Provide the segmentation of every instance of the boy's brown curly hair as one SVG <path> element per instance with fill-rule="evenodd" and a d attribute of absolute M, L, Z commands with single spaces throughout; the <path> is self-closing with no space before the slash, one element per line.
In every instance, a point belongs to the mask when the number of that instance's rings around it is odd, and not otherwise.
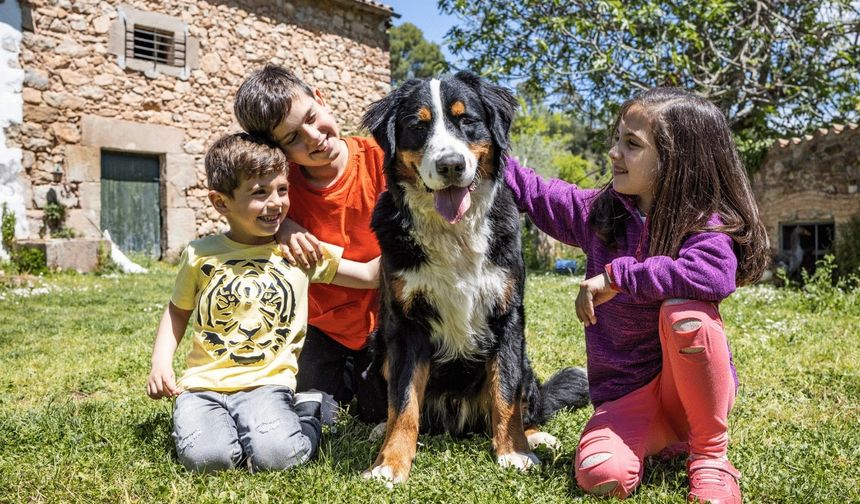
<path fill-rule="evenodd" d="M 288 161 L 282 150 L 273 143 L 265 139 L 245 133 L 233 133 L 219 138 L 209 149 L 205 158 L 205 167 L 207 179 L 207 184 L 209 188 L 232 198 L 233 192 L 241 183 L 242 179 L 278 172 L 288 173 Z"/>

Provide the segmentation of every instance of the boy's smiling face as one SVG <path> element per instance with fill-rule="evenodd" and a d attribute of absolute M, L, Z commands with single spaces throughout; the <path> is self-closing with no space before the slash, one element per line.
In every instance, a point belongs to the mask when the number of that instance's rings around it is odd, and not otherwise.
<path fill-rule="evenodd" d="M 328 166 L 345 153 L 346 147 L 339 139 L 338 127 L 319 90 L 315 90 L 313 98 L 300 90 L 293 99 L 290 110 L 286 116 L 273 130 L 273 137 L 286 154 L 290 161 L 306 167 Z"/>
<path fill-rule="evenodd" d="M 262 244 L 272 240 L 281 223 L 286 217 L 290 204 L 288 193 L 288 180 L 285 170 L 248 178 L 243 177 L 241 182 L 230 197 L 217 191 L 211 191 L 209 197 L 216 210 L 227 218 L 230 229 L 226 236 L 237 242 L 247 244 Z"/>

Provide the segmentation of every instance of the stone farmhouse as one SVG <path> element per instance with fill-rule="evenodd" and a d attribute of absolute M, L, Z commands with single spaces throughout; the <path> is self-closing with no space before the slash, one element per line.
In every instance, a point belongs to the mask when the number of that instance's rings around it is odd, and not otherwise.
<path fill-rule="evenodd" d="M 203 156 L 208 145 L 220 135 L 240 129 L 232 114 L 233 95 L 247 73 L 270 62 L 290 67 L 326 96 L 345 132 L 355 131 L 365 107 L 391 90 L 387 30 L 395 13 L 390 7 L 372 0 L 116 0 L 0 0 L 0 173 L 0 200 L 18 216 L 16 234 L 19 239 L 45 236 L 45 205 L 61 203 L 66 209 L 65 227 L 79 237 L 97 238 L 107 229 L 123 250 L 143 252 L 158 257 L 175 258 L 190 240 L 216 231 L 222 223 L 206 202 Z"/>
<path fill-rule="evenodd" d="M 763 164 L 753 178 L 752 185 L 762 219 L 766 225 L 772 249 L 783 261 L 789 272 L 798 272 L 800 267 L 810 271 L 814 269 L 815 261 L 822 258 L 839 238 L 841 228 L 855 217 L 860 217 L 860 128 L 856 123 L 823 128 L 801 138 L 781 139 L 772 145 Z"/>

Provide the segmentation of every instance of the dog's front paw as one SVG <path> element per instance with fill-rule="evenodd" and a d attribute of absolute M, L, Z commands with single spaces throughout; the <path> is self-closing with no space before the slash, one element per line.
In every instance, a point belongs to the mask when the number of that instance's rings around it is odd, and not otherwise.
<path fill-rule="evenodd" d="M 561 449 L 561 442 L 554 436 L 548 433 L 540 431 L 537 431 L 527 435 L 527 439 L 530 449 L 535 450 L 537 447 L 542 446 L 554 451 Z"/>
<path fill-rule="evenodd" d="M 535 466 L 540 465 L 540 461 L 534 453 L 530 452 L 526 453 L 512 452 L 506 454 L 498 455 L 497 460 L 498 464 L 503 467 L 512 467 L 524 472 Z"/>
<path fill-rule="evenodd" d="M 403 471 L 398 471 L 392 467 L 384 464 L 375 466 L 364 471 L 361 475 L 366 479 L 373 479 L 382 482 L 388 489 L 392 489 L 394 484 L 398 484 L 402 483 L 406 480 L 407 476 Z"/>

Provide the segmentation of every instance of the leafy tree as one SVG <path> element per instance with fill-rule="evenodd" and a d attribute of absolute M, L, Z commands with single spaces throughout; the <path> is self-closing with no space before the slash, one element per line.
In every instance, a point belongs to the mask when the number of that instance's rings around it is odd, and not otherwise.
<path fill-rule="evenodd" d="M 691 89 L 716 103 L 727 116 L 749 165 L 753 167 L 774 134 L 798 133 L 829 121 L 857 117 L 860 55 L 860 4 L 851 0 L 827 0 L 820 2 L 773 0 L 654 1 L 634 0 L 524 0 L 503 3 L 493 0 L 439 0 L 440 9 L 465 20 L 447 33 L 455 53 L 469 56 L 468 66 L 486 75 L 520 80 L 531 92 L 553 94 L 581 112 L 598 115 L 607 123 L 621 102 L 642 90 L 658 85 L 674 85 Z"/>
<path fill-rule="evenodd" d="M 409 22 L 390 29 L 390 60 L 392 84 L 396 85 L 410 78 L 423 78 L 436 76 L 447 71 L 449 66 L 438 44 L 427 41 L 419 28 Z"/>
<path fill-rule="evenodd" d="M 527 92 L 519 88 L 520 104 L 511 127 L 511 140 L 512 152 L 519 160 L 545 177 L 558 177 L 583 187 L 593 187 L 599 184 L 607 166 L 605 148 L 593 151 L 587 139 L 594 131 L 575 115 L 552 109 L 545 104 L 529 97 Z"/>

